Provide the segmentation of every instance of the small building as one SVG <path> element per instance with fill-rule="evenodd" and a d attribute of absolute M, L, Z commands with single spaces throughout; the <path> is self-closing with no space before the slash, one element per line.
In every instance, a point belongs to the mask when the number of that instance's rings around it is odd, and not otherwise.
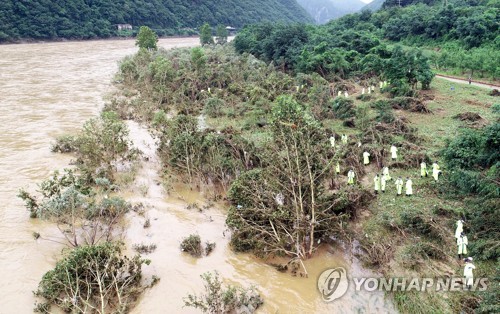
<path fill-rule="evenodd" d="M 132 25 L 130 24 L 117 24 L 117 29 L 120 30 L 132 30 Z"/>
<path fill-rule="evenodd" d="M 226 26 L 226 30 L 228 31 L 228 34 L 232 36 L 235 35 L 236 31 L 236 28 L 230 26 Z"/>

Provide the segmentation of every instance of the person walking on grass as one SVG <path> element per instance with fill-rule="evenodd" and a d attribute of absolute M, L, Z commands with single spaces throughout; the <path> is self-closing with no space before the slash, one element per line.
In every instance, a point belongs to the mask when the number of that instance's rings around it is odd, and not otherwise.
<path fill-rule="evenodd" d="M 374 188 L 375 194 L 379 194 L 378 193 L 380 189 L 380 178 L 378 174 L 376 174 L 374 178 Z"/>
<path fill-rule="evenodd" d="M 469 257 L 465 259 L 464 273 L 465 283 L 468 290 L 469 290 L 472 288 L 473 284 L 473 271 L 476 267 L 472 264 L 473 258 Z"/>
<path fill-rule="evenodd" d="M 389 169 L 386 165 L 384 168 L 383 166 L 383 177 L 385 177 L 386 181 L 392 180 L 391 179 L 391 178 L 389 174 Z"/>
<path fill-rule="evenodd" d="M 335 136 L 333 135 L 329 138 L 331 147 L 334 148 L 335 146 Z"/>
<path fill-rule="evenodd" d="M 335 170 L 335 172 L 338 176 L 340 173 L 340 166 L 338 160 L 336 163 Z"/>
<path fill-rule="evenodd" d="M 467 254 L 467 250 L 468 240 L 467 236 L 462 232 L 457 240 L 458 252 L 458 258 L 461 259 L 462 257 L 462 255 L 466 255 Z"/>
<path fill-rule="evenodd" d="M 370 161 L 369 162 L 370 153 L 366 151 L 363 154 L 363 163 L 364 165 L 368 165 Z"/>
<path fill-rule="evenodd" d="M 346 134 L 342 134 L 341 139 L 341 140 L 344 145 L 348 143 L 348 136 Z"/>
<path fill-rule="evenodd" d="M 385 175 L 381 175 L 381 180 L 380 178 L 381 186 L 381 192 L 384 193 L 385 193 L 386 186 L 386 182 L 387 180 Z"/>
<path fill-rule="evenodd" d="M 427 177 L 428 175 L 427 169 L 425 161 L 422 161 L 421 165 L 420 163 L 421 177 Z"/>
<path fill-rule="evenodd" d="M 391 155 L 392 160 L 395 161 L 397 160 L 397 154 L 398 150 L 396 146 L 393 144 L 390 149 Z"/>
<path fill-rule="evenodd" d="M 395 183 L 397 190 L 397 196 L 400 196 L 402 193 L 403 181 L 401 177 L 398 177 L 398 178 Z"/>
<path fill-rule="evenodd" d="M 348 183 L 349 185 L 353 185 L 354 183 L 355 174 L 353 170 L 354 169 L 350 169 L 348 173 Z"/>
<path fill-rule="evenodd" d="M 440 167 L 437 163 L 436 161 L 435 161 L 432 166 L 432 175 L 436 182 L 438 182 L 439 176 L 441 173 Z"/>
<path fill-rule="evenodd" d="M 457 220 L 456 225 L 457 226 L 455 232 L 455 237 L 457 240 L 458 242 L 458 239 L 463 232 L 463 222 L 465 222 L 461 219 L 459 220 Z"/>
<path fill-rule="evenodd" d="M 412 181 L 408 176 L 407 178 L 406 184 L 405 186 L 405 190 L 406 196 L 411 196 L 413 193 L 412 185 Z"/>

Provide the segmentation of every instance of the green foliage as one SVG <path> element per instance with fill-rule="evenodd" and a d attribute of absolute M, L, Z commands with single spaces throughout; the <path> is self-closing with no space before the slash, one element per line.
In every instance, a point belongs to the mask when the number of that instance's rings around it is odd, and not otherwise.
<path fill-rule="evenodd" d="M 228 213 L 227 224 L 232 231 L 231 245 L 238 251 L 252 251 L 259 255 L 283 255 L 307 258 L 313 251 L 318 239 L 338 230 L 338 221 L 342 219 L 341 214 L 335 213 L 332 203 L 336 196 L 328 196 L 324 188 L 324 182 L 333 162 L 328 153 L 328 142 L 325 136 L 326 132 L 321 125 L 313 116 L 308 107 L 295 100 L 290 96 L 279 96 L 272 108 L 270 121 L 271 137 L 264 150 L 259 153 L 259 157 L 265 167 L 246 171 L 234 180 L 227 194 L 232 206 Z M 348 200 L 338 212 L 350 205 Z"/>
<path fill-rule="evenodd" d="M 138 25 L 146 25 L 160 35 L 180 35 L 189 36 L 197 33 L 193 30 L 204 22 L 214 25 L 222 24 L 240 28 L 245 25 L 264 20 L 272 20 L 289 22 L 307 22 L 312 21 L 305 11 L 293 0 L 261 0 L 253 1 L 245 0 L 236 2 L 230 5 L 224 0 L 216 0 L 208 2 L 202 1 L 193 5 L 192 1 L 132 0 L 114 1 L 110 0 L 90 1 L 69 0 L 65 1 L 40 0 L 33 1 L 2 0 L 0 4 L 0 42 L 24 39 L 82 39 L 105 38 L 116 36 L 126 36 L 137 33 Z M 132 24 L 133 31 L 126 30 L 118 31 L 117 24 Z"/>
<path fill-rule="evenodd" d="M 212 118 L 216 118 L 222 114 L 222 110 L 225 106 L 225 102 L 221 99 L 217 98 L 208 98 L 206 101 L 205 105 L 203 110 L 205 114 Z"/>
<path fill-rule="evenodd" d="M 238 312 L 253 313 L 263 304 L 263 300 L 253 287 L 249 288 L 236 287 L 230 285 L 226 288 L 224 288 L 217 272 L 213 273 L 207 272 L 200 276 L 203 280 L 204 288 L 204 292 L 201 296 L 189 294 L 184 300 L 185 306 L 195 308 L 200 310 L 204 313 L 231 313 Z"/>
<path fill-rule="evenodd" d="M 377 121 L 387 123 L 393 123 L 395 120 L 395 116 L 393 112 L 392 107 L 387 101 L 379 100 L 374 103 L 373 106 L 376 110 L 377 114 L 376 119 Z"/>
<path fill-rule="evenodd" d="M 116 161 L 127 160 L 133 158 L 129 151 L 128 129 L 124 122 L 113 112 L 103 112 L 99 118 L 93 118 L 85 123 L 81 132 L 77 136 L 76 145 L 77 143 L 77 161 L 81 170 L 95 176 L 112 178 L 112 174 Z"/>
<path fill-rule="evenodd" d="M 353 100 L 348 98 L 342 97 L 337 97 L 332 103 L 332 109 L 335 115 L 335 118 L 342 119 L 347 119 L 355 116 L 355 108 Z"/>
<path fill-rule="evenodd" d="M 224 189 L 228 188 L 229 184 L 239 171 L 242 171 L 246 166 L 245 162 L 250 162 L 243 159 L 244 151 L 248 152 L 253 150 L 250 144 L 237 134 L 223 133 L 218 133 L 212 130 L 202 131 L 198 129 L 197 120 L 190 116 L 179 115 L 168 122 L 167 132 L 162 136 L 160 149 L 163 160 L 180 173 L 186 175 L 190 181 L 197 178 L 205 183 L 215 185 Z"/>
<path fill-rule="evenodd" d="M 493 313 L 498 313 L 500 310 L 500 305 L 498 301 L 500 298 L 500 265 L 497 263 L 495 267 L 495 271 L 493 276 L 489 277 L 489 281 L 488 289 L 483 292 L 479 292 L 479 294 L 482 299 L 478 307 L 475 312 L 480 314 Z M 499 254 L 496 255 L 499 256 Z"/>
<path fill-rule="evenodd" d="M 118 312 L 123 313 L 128 312 L 145 288 L 141 283 L 142 275 L 141 266 L 149 262 L 137 256 L 130 258 L 121 255 L 122 246 L 108 242 L 99 245 L 91 246 L 83 246 L 72 250 L 66 251 L 62 259 L 58 261 L 54 269 L 45 273 L 34 295 L 43 299 L 44 303 L 36 305 L 38 311 L 48 311 L 54 306 L 65 312 L 86 313 L 98 309 L 103 312 Z"/>
<path fill-rule="evenodd" d="M 229 33 L 225 26 L 221 24 L 220 23 L 217 27 L 216 32 L 216 38 L 217 44 L 223 44 L 227 43 L 227 41 Z"/>
<path fill-rule="evenodd" d="M 481 129 L 477 130 L 462 130 L 460 134 L 448 143 L 442 154 L 448 167 L 449 175 L 446 179 L 448 186 L 454 194 L 473 197 L 466 202 L 467 208 L 465 214 L 470 221 L 471 231 L 477 236 L 478 240 L 473 242 L 470 247 L 472 253 L 480 258 L 496 260 L 500 255 L 500 249 L 497 244 L 497 240 L 500 235 L 500 228 L 496 222 L 500 217 L 500 211 L 498 205 L 498 200 L 500 193 L 499 181 L 500 177 L 500 155 L 498 149 L 500 142 L 500 122 L 495 122 Z"/>
<path fill-rule="evenodd" d="M 148 27 L 146 26 L 141 26 L 137 35 L 136 42 L 136 46 L 137 46 L 142 49 L 151 49 L 156 50 L 157 48 L 158 37 L 156 33 Z"/>
<path fill-rule="evenodd" d="M 200 42 L 202 46 L 205 45 L 207 45 L 214 44 L 214 40 L 212 34 L 212 30 L 211 26 L 207 23 L 204 23 L 200 28 Z"/>
<path fill-rule="evenodd" d="M 241 53 L 251 53 L 266 61 L 272 61 L 283 69 L 295 72 L 311 73 L 315 72 L 328 79 L 367 76 L 385 76 L 391 81 L 403 81 L 410 85 L 413 89 L 417 89 L 417 83 L 421 83 L 422 89 L 428 89 L 434 75 L 430 69 L 427 59 L 420 50 L 412 50 L 406 51 L 398 46 L 391 50 L 382 41 L 377 35 L 366 31 L 349 29 L 353 26 L 342 27 L 341 23 L 332 22 L 325 26 L 309 27 L 303 25 L 287 26 L 265 23 L 244 28 L 236 37 L 234 43 L 236 50 Z"/>
<path fill-rule="evenodd" d="M 194 68 L 198 71 L 200 71 L 205 67 L 207 60 L 206 56 L 202 48 L 198 47 L 191 49 L 191 64 L 192 62 Z"/>

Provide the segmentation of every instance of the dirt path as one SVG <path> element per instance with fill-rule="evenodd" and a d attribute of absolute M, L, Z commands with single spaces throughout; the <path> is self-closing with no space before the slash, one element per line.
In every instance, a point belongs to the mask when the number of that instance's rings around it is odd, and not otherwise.
<path fill-rule="evenodd" d="M 464 84 L 468 84 L 468 81 L 464 79 L 461 79 L 447 76 L 436 74 L 436 77 L 442 79 L 457 83 Z M 493 84 L 480 83 L 478 82 L 472 81 L 471 85 L 472 85 L 484 88 L 493 89 L 500 89 L 500 86 Z"/>

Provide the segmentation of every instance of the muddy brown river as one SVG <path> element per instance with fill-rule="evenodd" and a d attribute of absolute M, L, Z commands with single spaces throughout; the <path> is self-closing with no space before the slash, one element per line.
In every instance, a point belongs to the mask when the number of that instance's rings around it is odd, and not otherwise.
<path fill-rule="evenodd" d="M 19 188 L 36 189 L 36 183 L 48 177 L 53 171 L 67 167 L 72 157 L 50 153 L 50 145 L 57 136 L 76 131 L 85 120 L 98 114 L 104 103 L 103 99 L 111 90 L 111 83 L 119 60 L 137 51 L 133 40 L 97 41 L 0 45 L 0 288 L 0 313 L 31 313 L 35 299 L 32 293 L 44 273 L 53 267 L 63 246 L 48 240 L 34 240 L 32 232 L 40 232 L 44 238 L 60 240 L 59 231 L 51 224 L 31 219 L 21 200 L 16 197 Z M 224 233 L 224 209 L 219 205 L 202 212 L 185 209 L 188 203 L 204 204 L 204 200 L 197 192 L 178 186 L 167 192 L 158 183 L 158 162 L 155 157 L 154 141 L 143 127 L 133 122 L 128 122 L 133 142 L 151 158 L 143 163 L 134 182 L 123 194 L 132 202 L 142 202 L 145 206 L 144 217 L 129 214 L 125 238 L 129 246 L 136 243 L 155 243 L 158 249 L 147 256 L 153 263 L 143 269 L 146 275 L 158 275 L 162 280 L 141 298 L 133 313 L 198 313 L 193 309 L 183 307 L 182 298 L 189 294 L 202 292 L 201 273 L 217 270 L 225 282 L 247 286 L 255 285 L 266 301 L 258 313 L 382 313 L 395 312 L 391 300 L 386 300 L 382 292 L 355 292 L 352 281 L 345 296 L 328 303 L 323 301 L 317 287 L 317 277 L 326 269 L 340 266 L 346 268 L 351 277 L 375 276 L 361 267 L 359 262 L 338 248 L 325 247 L 313 258 L 305 262 L 309 274 L 309 278 L 299 278 L 278 272 L 271 266 L 249 255 L 233 253 L 228 246 L 228 235 Z M 216 242 L 216 248 L 210 256 L 199 259 L 194 259 L 181 253 L 179 247 L 181 239 L 191 233 L 198 233 L 204 241 Z M 159 46 L 166 48 L 194 46 L 200 41 L 196 38 L 160 39 Z M 144 230 L 143 225 L 146 218 L 150 219 L 151 227 Z"/>

